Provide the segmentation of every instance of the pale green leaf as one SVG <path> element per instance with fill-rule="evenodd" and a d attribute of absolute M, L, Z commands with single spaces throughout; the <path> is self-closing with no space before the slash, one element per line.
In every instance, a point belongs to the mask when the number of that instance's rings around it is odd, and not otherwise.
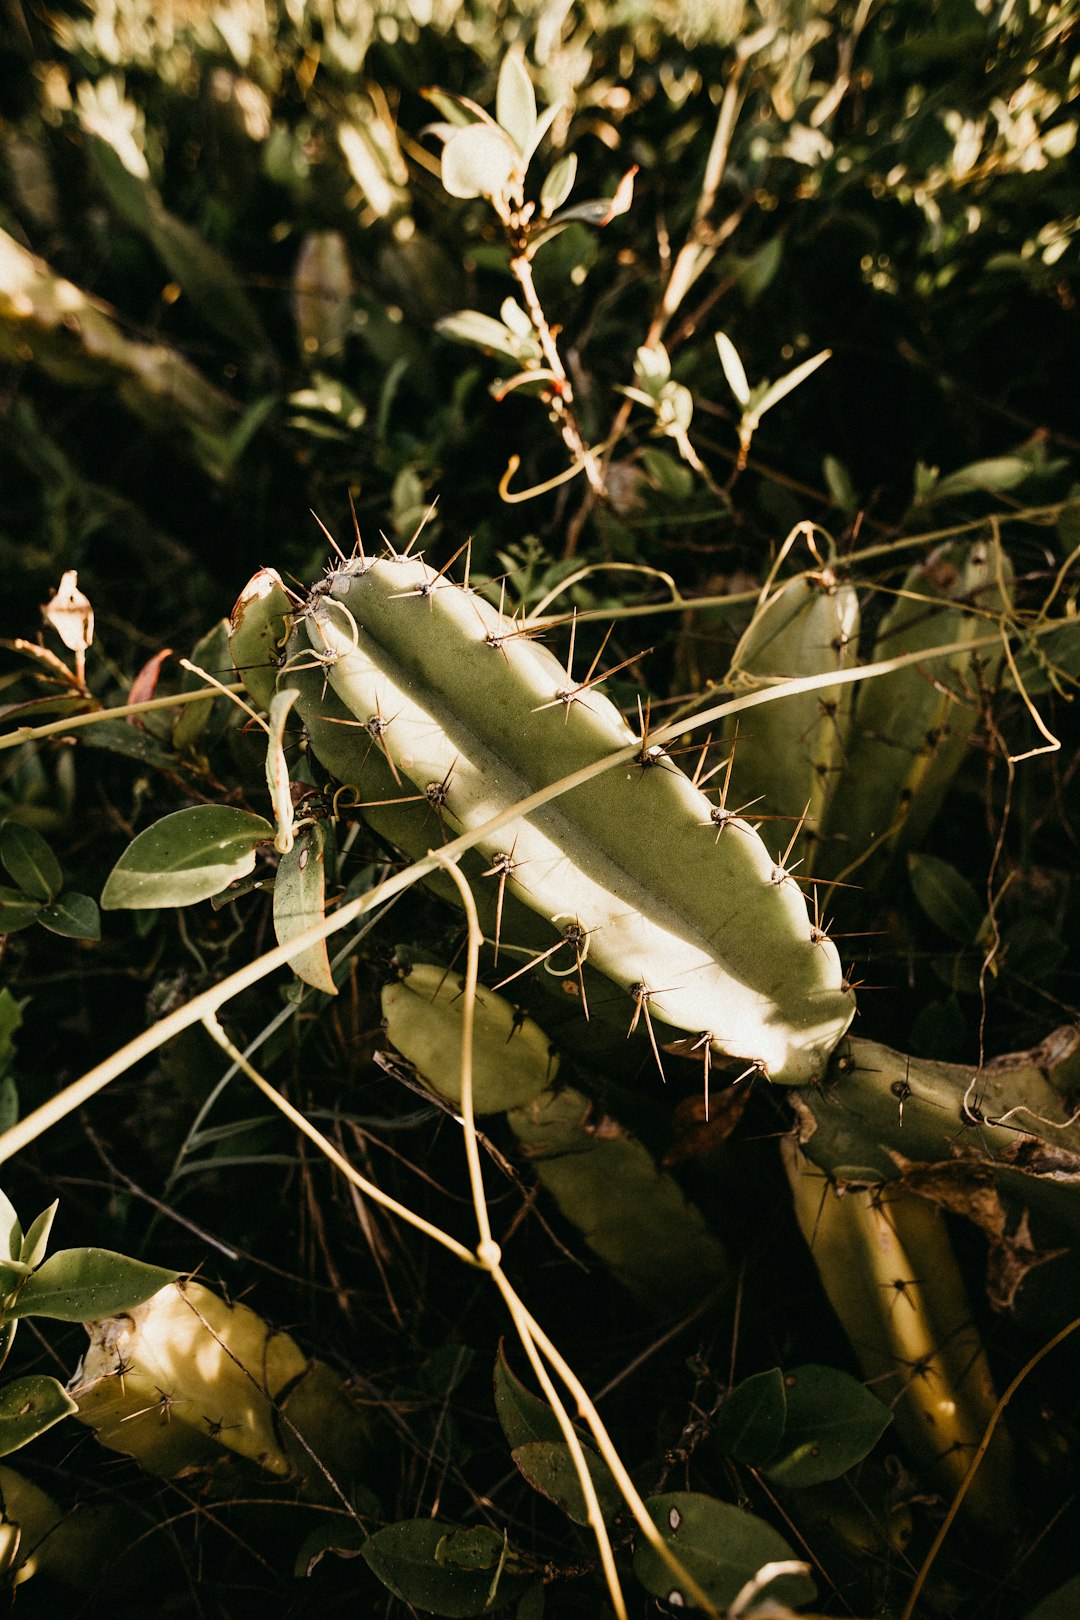
<path fill-rule="evenodd" d="M 572 190 L 576 178 L 578 162 L 576 154 L 571 152 L 560 157 L 547 174 L 542 184 L 540 195 L 541 214 L 546 219 L 564 205 Z"/>
<path fill-rule="evenodd" d="M 22 1263 L 32 1269 L 40 1265 L 44 1258 L 59 1202 L 58 1198 L 36 1217 L 27 1232 L 21 1246 L 19 1257 Z"/>
<path fill-rule="evenodd" d="M 832 350 L 825 350 L 805 361 L 774 383 L 770 384 L 756 405 L 754 415 L 758 419 L 801 384 L 827 360 L 831 357 Z"/>
<path fill-rule="evenodd" d="M 312 927 L 325 917 L 325 867 L 327 847 L 327 830 L 322 822 L 302 828 L 290 850 L 281 856 L 274 888 L 273 911 L 275 932 L 279 943 L 283 944 Z M 288 963 L 300 980 L 329 995 L 337 994 L 331 972 L 326 941 L 321 940 L 291 956 Z"/>
<path fill-rule="evenodd" d="M 0 1259 L 20 1258 L 23 1239 L 22 1227 L 16 1212 L 6 1194 L 0 1188 Z"/>
<path fill-rule="evenodd" d="M 496 118 L 498 123 L 514 142 L 523 158 L 532 150 L 537 116 L 535 92 L 520 50 L 511 48 L 503 58 L 498 79 L 496 102 Z"/>
<path fill-rule="evenodd" d="M 750 390 L 744 367 L 733 343 L 724 332 L 717 332 L 714 337 L 726 379 L 738 403 L 745 408 L 750 398 Z"/>
<path fill-rule="evenodd" d="M 501 197 L 506 193 L 519 162 L 518 153 L 505 131 L 485 125 L 475 124 L 458 130 L 448 140 L 443 150 L 441 172 L 443 186 L 451 196 L 462 199 L 481 197 Z"/>
<path fill-rule="evenodd" d="M 140 833 L 120 858 L 107 881 L 101 899 L 102 909 L 142 909 L 190 905 L 213 896 L 254 869 L 257 845 L 272 838 L 274 830 L 265 818 L 233 807 L 204 805 L 172 813 Z"/>
<path fill-rule="evenodd" d="M 96 1248 L 77 1248 L 58 1251 L 43 1263 L 24 1284 L 8 1314 L 14 1318 L 39 1316 L 68 1321 L 86 1321 L 115 1314 L 147 1299 L 177 1278 L 177 1272 L 149 1265 L 114 1252 Z"/>
<path fill-rule="evenodd" d="M 7 1455 L 25 1445 L 68 1415 L 78 1410 L 77 1405 L 56 1379 L 43 1375 L 33 1375 L 16 1380 L 0 1389 L 0 1455 Z"/>

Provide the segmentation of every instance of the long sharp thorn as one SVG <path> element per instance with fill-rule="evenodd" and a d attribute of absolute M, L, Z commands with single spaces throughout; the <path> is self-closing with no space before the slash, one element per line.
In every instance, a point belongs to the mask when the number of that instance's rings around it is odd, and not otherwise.
<path fill-rule="evenodd" d="M 699 758 L 691 779 L 692 783 L 695 787 L 701 787 L 700 775 L 711 744 L 711 733 L 709 733 L 701 746 Z"/>
<path fill-rule="evenodd" d="M 358 555 L 363 563 L 367 561 L 360 530 L 352 490 L 349 490 L 349 502 L 353 523 L 355 539 L 354 555 Z"/>
<path fill-rule="evenodd" d="M 414 534 L 402 554 L 403 557 L 408 557 L 413 547 L 437 509 L 438 496 L 429 505 Z"/>
<path fill-rule="evenodd" d="M 493 965 L 497 963 L 500 943 L 506 878 L 505 870 L 500 876 L 497 890 L 496 919 Z"/>
<path fill-rule="evenodd" d="M 614 630 L 614 621 L 609 627 L 605 634 L 598 650 L 587 672 L 583 686 L 587 686 L 592 682 L 594 674 L 600 659 Z"/>
<path fill-rule="evenodd" d="M 590 1014 L 583 972 L 583 962 L 579 951 L 577 955 L 576 967 L 577 971 L 577 980 L 582 1003 L 582 1008 L 586 1022 L 590 1022 Z"/>
<path fill-rule="evenodd" d="M 330 532 L 325 524 L 313 509 L 309 509 L 316 522 L 326 537 L 331 546 L 343 563 L 347 561 L 344 553 L 333 536 Z"/>
<path fill-rule="evenodd" d="M 471 536 L 449 559 L 435 575 L 431 583 L 432 587 L 436 581 L 444 577 L 448 571 L 462 554 L 471 548 Z"/>
<path fill-rule="evenodd" d="M 534 957 L 530 961 L 494 986 L 494 990 L 500 990 L 524 974 L 541 964 L 561 948 L 567 942 L 561 939 L 543 952 Z"/>
<path fill-rule="evenodd" d="M 567 673 L 569 685 L 573 688 L 573 664 L 576 640 L 577 620 L 577 608 L 575 607 L 572 613 L 569 648 L 567 663 Z"/>
<path fill-rule="evenodd" d="M 785 849 L 779 865 L 787 872 L 787 862 L 793 848 L 801 832 L 810 808 L 810 800 L 808 800 Z"/>

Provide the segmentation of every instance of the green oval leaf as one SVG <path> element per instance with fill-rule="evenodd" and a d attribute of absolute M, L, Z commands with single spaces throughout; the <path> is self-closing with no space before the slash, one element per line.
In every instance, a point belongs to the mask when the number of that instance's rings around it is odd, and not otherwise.
<path fill-rule="evenodd" d="M 176 1279 L 178 1272 L 149 1265 L 111 1251 L 95 1248 L 59 1250 L 43 1263 L 24 1284 L 7 1315 L 12 1318 L 39 1316 L 68 1321 L 87 1321 L 114 1314 L 142 1302 Z"/>
<path fill-rule="evenodd" d="M 589 1522 L 584 1493 L 569 1446 L 561 1441 L 536 1441 L 514 1448 L 511 1458 L 528 1483 L 577 1523 L 583 1525 Z M 598 1499 L 602 1515 L 606 1521 L 615 1518 L 622 1505 L 622 1496 L 606 1463 L 591 1448 L 583 1447 L 584 1456 Z"/>
<path fill-rule="evenodd" d="M 787 1402 L 783 1374 L 779 1368 L 773 1368 L 745 1379 L 733 1388 L 719 1409 L 714 1435 L 722 1451 L 739 1461 L 752 1465 L 764 1463 L 775 1453 L 781 1442 L 787 1414 Z"/>
<path fill-rule="evenodd" d="M 101 933 L 99 907 L 92 897 L 69 890 L 51 904 L 43 907 L 38 916 L 40 923 L 53 933 L 69 938 L 85 940 L 99 940 Z"/>
<path fill-rule="evenodd" d="M 0 1457 L 20 1448 L 70 1414 L 77 1411 L 77 1405 L 56 1379 L 43 1375 L 34 1375 L 19 1379 L 0 1389 Z"/>
<path fill-rule="evenodd" d="M 62 872 L 56 857 L 42 836 L 34 828 L 9 820 L 0 827 L 0 859 L 9 875 L 26 896 L 46 903 L 54 899 L 62 887 Z"/>
<path fill-rule="evenodd" d="M 972 885 L 949 862 L 934 856 L 912 853 L 907 858 L 909 876 L 916 899 L 924 913 L 944 932 L 961 944 L 971 944 L 981 928 L 984 910 Z"/>
<path fill-rule="evenodd" d="M 41 903 L 29 898 L 23 891 L 0 885 L 0 935 L 16 932 L 34 923 L 40 914 Z"/>
<path fill-rule="evenodd" d="M 676 1492 L 648 1498 L 645 1505 L 663 1538 L 717 1607 L 725 1610 L 749 1580 L 767 1563 L 793 1560 L 796 1556 L 781 1536 L 766 1523 L 739 1508 L 700 1493 Z M 634 1554 L 634 1574 L 652 1595 L 667 1600 L 686 1608 L 689 1601 L 678 1589 L 670 1571 L 649 1543 L 641 1540 Z M 804 1575 L 785 1575 L 767 1588 L 769 1599 L 793 1606 L 811 1601 L 815 1594 L 814 1583 Z"/>
<path fill-rule="evenodd" d="M 795 1369 L 786 1375 L 787 1419 L 779 1451 L 764 1470 L 774 1483 L 793 1488 L 809 1486 L 840 1477 L 868 1454 L 892 1420 L 892 1413 L 856 1379 L 840 1369 L 810 1364 Z"/>
<path fill-rule="evenodd" d="M 377 1578 L 391 1593 L 425 1612 L 458 1620 L 481 1614 L 488 1608 L 493 1582 L 490 1570 L 474 1570 L 450 1567 L 439 1562 L 439 1551 L 459 1527 L 428 1519 L 398 1522 L 377 1531 L 363 1546 L 360 1553 Z M 498 1602 L 490 1604 L 492 1608 L 507 1603 L 526 1586 L 520 1577 L 500 1579 L 497 1584 Z"/>
<path fill-rule="evenodd" d="M 273 837 L 273 828 L 265 818 L 233 807 L 205 805 L 172 813 L 140 833 L 120 858 L 107 881 L 100 901 L 103 909 L 141 909 L 189 905 L 215 895 L 236 879 L 245 876 L 254 868 L 256 845 Z"/>

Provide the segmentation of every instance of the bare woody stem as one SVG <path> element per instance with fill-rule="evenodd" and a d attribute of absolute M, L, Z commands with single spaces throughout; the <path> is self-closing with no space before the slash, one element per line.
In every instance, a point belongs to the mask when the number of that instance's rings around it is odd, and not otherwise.
<path fill-rule="evenodd" d="M 552 411 L 558 423 L 562 438 L 574 460 L 584 471 L 594 497 L 604 498 L 606 491 L 600 463 L 584 441 L 573 406 L 574 398 L 572 386 L 536 290 L 529 259 L 523 252 L 510 257 L 510 269 L 521 289 L 531 321 L 538 335 L 547 365 L 554 379 L 552 390 Z"/>

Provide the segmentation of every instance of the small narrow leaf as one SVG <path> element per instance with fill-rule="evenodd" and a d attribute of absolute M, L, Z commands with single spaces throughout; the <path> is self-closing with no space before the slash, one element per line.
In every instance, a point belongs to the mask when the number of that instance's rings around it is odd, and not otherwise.
<path fill-rule="evenodd" d="M 325 872 L 327 837 L 326 824 L 319 822 L 302 829 L 291 849 L 280 858 L 274 889 L 273 911 L 275 932 L 279 943 L 284 944 L 322 920 L 325 915 Z M 289 965 L 300 980 L 329 995 L 337 994 L 331 971 L 326 941 L 321 940 L 290 957 Z"/>
<path fill-rule="evenodd" d="M 59 1202 L 58 1198 L 35 1218 L 22 1241 L 19 1257 L 22 1263 L 32 1269 L 40 1265 L 44 1258 Z"/>
<path fill-rule="evenodd" d="M 941 477 L 933 492 L 935 500 L 980 492 L 1003 493 L 1015 487 L 1033 472 L 1032 464 L 1020 456 L 1007 455 L 975 462 Z"/>
<path fill-rule="evenodd" d="M 172 813 L 140 833 L 120 858 L 107 881 L 100 901 L 104 910 L 186 906 L 215 895 L 233 881 L 247 875 L 255 866 L 257 844 L 271 839 L 274 831 L 267 819 L 233 807 L 204 805 Z"/>
<path fill-rule="evenodd" d="M 111 1251 L 94 1248 L 77 1248 L 58 1251 L 40 1266 L 21 1288 L 9 1316 L 16 1318 L 39 1316 L 68 1321 L 86 1321 L 113 1314 L 142 1302 L 176 1279 L 178 1273 L 141 1262 Z"/>
<path fill-rule="evenodd" d="M 68 1415 L 77 1411 L 77 1404 L 67 1393 L 56 1379 L 43 1375 L 34 1375 L 19 1379 L 0 1389 L 0 1456 L 9 1454 L 25 1445 Z"/>
<path fill-rule="evenodd" d="M 722 332 L 717 332 L 714 337 L 726 379 L 738 403 L 745 408 L 750 398 L 750 388 L 742 362 L 732 341 Z"/>
<path fill-rule="evenodd" d="M 576 178 L 578 162 L 576 154 L 571 152 L 560 157 L 547 174 L 542 184 L 540 195 L 541 214 L 544 218 L 548 218 L 565 203 L 571 192 Z"/>
<path fill-rule="evenodd" d="M 85 940 L 99 940 L 101 934 L 100 915 L 97 903 L 92 897 L 72 891 L 66 891 L 52 904 L 41 908 L 38 918 L 42 925 L 53 933 L 69 938 Z"/>
<path fill-rule="evenodd" d="M 15 884 L 30 898 L 47 903 L 53 900 L 60 891 L 63 880 L 60 866 L 50 847 L 36 829 L 8 819 L 0 829 L 0 860 Z"/>
<path fill-rule="evenodd" d="M 802 363 L 776 382 L 770 384 L 756 406 L 754 414 L 758 420 L 770 409 L 802 383 L 827 360 L 831 357 L 832 351 L 827 349 Z"/>

